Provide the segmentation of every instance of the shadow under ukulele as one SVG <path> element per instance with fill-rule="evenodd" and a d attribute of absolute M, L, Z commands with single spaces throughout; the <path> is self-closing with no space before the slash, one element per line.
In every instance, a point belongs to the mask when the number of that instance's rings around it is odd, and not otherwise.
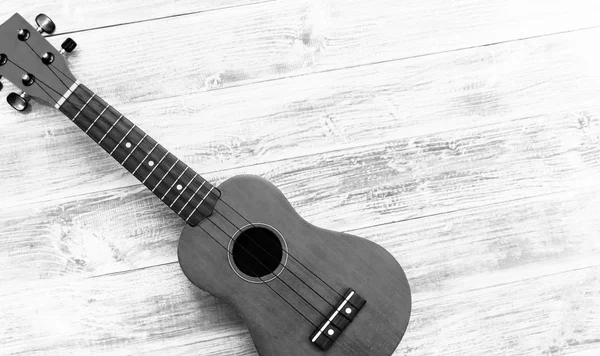
<path fill-rule="evenodd" d="M 411 310 L 411 292 L 404 272 L 394 257 L 382 247 L 368 240 L 351 235 L 318 228 L 301 218 L 281 192 L 272 184 L 261 178 L 247 175 L 234 177 L 215 187 L 75 78 L 69 69 L 63 55 L 73 50 L 77 44 L 68 38 L 58 52 L 41 34 L 54 32 L 54 23 L 43 13 L 36 18 L 38 27 L 34 28 L 17 13 L 0 26 L 0 73 L 24 92 L 8 94 L 8 102 L 18 111 L 26 110 L 31 97 L 47 102 L 61 112 L 167 205 L 188 224 L 181 234 L 178 249 L 179 263 L 184 273 L 192 283 L 235 307 L 248 326 L 258 353 L 263 356 L 307 356 L 318 355 L 341 356 L 391 356 L 407 329 Z"/>

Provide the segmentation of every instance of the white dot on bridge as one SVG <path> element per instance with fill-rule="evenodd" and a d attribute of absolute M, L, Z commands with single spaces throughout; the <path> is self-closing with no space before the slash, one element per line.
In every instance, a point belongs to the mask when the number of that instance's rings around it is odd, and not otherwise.
<path fill-rule="evenodd" d="M 149 160 L 148 165 L 152 167 L 154 165 L 154 161 L 150 161 Z"/>
<path fill-rule="evenodd" d="M 180 184 L 179 183 L 176 187 L 177 190 L 182 190 L 183 186 Z"/>
<path fill-rule="evenodd" d="M 127 142 L 125 146 L 127 147 L 125 148 L 131 148 L 132 144 L 129 142 Z"/>
<path fill-rule="evenodd" d="M 352 310 L 351 308 L 346 308 L 345 312 L 347 313 L 345 314 L 351 314 Z"/>
<path fill-rule="evenodd" d="M 333 329 L 329 329 L 328 331 L 328 335 L 331 336 L 334 334 L 334 330 Z"/>

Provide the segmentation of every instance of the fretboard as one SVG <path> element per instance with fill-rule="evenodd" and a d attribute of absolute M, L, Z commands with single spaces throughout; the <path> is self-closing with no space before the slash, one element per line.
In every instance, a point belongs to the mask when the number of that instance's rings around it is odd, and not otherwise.
<path fill-rule="evenodd" d="M 115 159 L 176 213 L 189 224 L 193 226 L 212 214 L 213 208 L 220 196 L 220 192 L 213 186 L 130 121 L 83 85 L 79 84 L 65 102 L 60 106 L 60 110 L 93 140 Z"/>

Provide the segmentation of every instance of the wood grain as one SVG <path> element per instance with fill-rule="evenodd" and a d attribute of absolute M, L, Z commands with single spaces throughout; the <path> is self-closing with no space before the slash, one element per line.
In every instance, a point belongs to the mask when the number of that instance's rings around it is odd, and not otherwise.
<path fill-rule="evenodd" d="M 56 46 L 69 35 L 80 44 L 69 60 L 78 77 L 196 169 L 216 183 L 239 173 L 258 174 L 276 183 L 310 223 L 363 236 L 386 247 L 405 266 L 416 301 L 412 322 L 397 355 L 597 355 L 600 351 L 599 278 L 599 123 L 600 59 L 595 44 L 600 33 L 595 1 L 437 0 L 432 1 L 302 0 L 260 1 L 251 0 L 85 1 L 27 0 L 2 4 L 0 18 L 18 11 L 30 19 L 42 11 L 57 20 L 59 35 L 49 38 Z M 175 262 L 177 238 L 184 224 L 65 119 L 36 103 L 29 115 L 20 115 L 0 104 L 0 355 L 257 355 L 245 326 L 232 308 L 190 285 Z"/>
<path fill-rule="evenodd" d="M 494 355 L 512 354 L 516 355 L 531 354 L 549 355 L 585 351 L 589 349 L 596 348 L 600 331 L 597 312 L 600 301 L 600 288 L 599 267 L 552 274 L 541 278 L 527 279 L 511 284 L 501 285 L 493 288 L 479 289 L 428 300 L 415 304 L 416 309 L 415 316 L 421 322 L 413 323 L 414 341 L 406 340 L 397 351 L 396 355 L 428 355 L 433 350 L 449 355 L 479 354 Z"/>
<path fill-rule="evenodd" d="M 600 348 L 593 348 L 595 349 L 590 349 L 583 351 L 571 353 L 569 353 L 569 355 L 574 356 L 592 356 L 596 355 L 600 352 Z"/>
<path fill-rule="evenodd" d="M 417 220 L 395 224 L 383 229 L 374 227 L 353 233 L 369 236 L 389 249 L 405 265 L 414 290 L 415 312 L 406 337 L 396 354 L 428 355 L 439 349 L 451 354 L 538 354 L 550 351 L 565 354 L 594 347 L 598 333 L 597 313 L 599 300 L 597 256 L 599 245 L 593 231 L 598 231 L 597 222 L 574 231 L 573 221 L 592 221 L 600 196 L 597 191 L 581 191 L 577 193 L 563 193 L 429 218 L 433 228 L 428 229 Z M 17 354 L 26 350 L 28 354 L 67 355 L 80 352 L 83 346 L 88 353 L 135 354 L 168 350 L 174 354 L 196 353 L 206 349 L 220 355 L 232 350 L 241 355 L 254 355 L 252 344 L 239 318 L 232 309 L 190 285 L 175 263 L 81 280 L 57 280 L 25 282 L 16 288 L 1 288 L 0 295 L 4 323 L 0 324 L 0 334 L 10 336 L 4 341 L 7 354 Z M 458 259 L 452 260 L 440 254 L 440 249 L 456 246 Z M 468 252 L 480 251 L 489 254 L 489 258 L 467 259 Z M 428 276 L 412 278 L 411 272 L 429 270 Z M 510 210 L 515 218 L 497 219 Z M 451 243 L 440 240 L 440 236 L 449 236 Z M 29 346 L 32 341 L 37 345 L 34 351 Z M 223 344 L 232 345 L 230 349 L 218 346 Z"/>
<path fill-rule="evenodd" d="M 434 53 L 597 26 L 600 22 L 595 15 L 595 2 L 591 0 L 565 1 L 495 1 L 482 3 L 476 0 L 464 0 L 458 3 L 439 0 L 433 2 L 384 0 L 373 6 L 369 0 L 346 1 L 291 0 L 263 3 L 159 20 L 148 24 L 144 22 L 83 32 L 73 35 L 79 44 L 79 50 L 69 57 L 72 69 L 78 78 L 114 104 L 133 101 L 144 102 L 153 99 L 249 83 Z M 58 35 L 50 40 L 58 46 L 67 35 Z M 150 66 L 145 58 L 152 58 Z M 141 6 L 136 0 L 133 6 Z M 115 18 L 124 18 L 122 13 Z"/>
<path fill-rule="evenodd" d="M 316 225 L 335 230 L 347 230 L 437 214 L 567 190 L 573 187 L 595 187 L 599 177 L 598 114 L 592 110 L 575 116 L 569 112 L 517 120 L 479 127 L 405 139 L 382 144 L 296 158 L 285 162 L 273 162 L 210 174 L 206 178 L 217 183 L 236 174 L 249 173 L 265 177 L 281 188 L 300 214 Z M 183 223 L 144 188 L 135 186 L 48 202 L 0 209 L 0 222 L 5 228 L 0 231 L 1 250 L 9 252 L 7 257 L 0 260 L 7 279 L 34 278 L 52 278 L 63 275 L 79 274 L 90 275 L 172 261 L 177 237 Z M 586 125 L 579 124 L 581 118 L 587 118 Z"/>
<path fill-rule="evenodd" d="M 595 63 L 600 62 L 600 53 L 587 44 L 600 35 L 599 29 L 446 54 L 260 84 L 250 89 L 244 87 L 149 102 L 143 105 L 133 103 L 118 109 L 200 173 L 236 167 L 242 167 L 324 152 L 360 147 L 388 141 L 487 124 L 558 111 L 573 112 L 568 127 L 582 126 L 581 132 L 595 132 L 594 111 L 584 110 L 597 104 L 597 94 L 600 90 L 600 74 Z M 41 119 L 37 112 L 31 117 L 11 113 L 0 133 L 0 175 L 4 178 L 0 186 L 0 199 L 8 206 L 74 195 L 138 184 L 135 180 L 65 118 L 54 115 Z M 46 183 L 30 190 L 41 177 Z M 449 137 L 448 147 L 455 145 Z"/>
<path fill-rule="evenodd" d="M 0 19 L 8 18 L 17 12 L 34 24 L 36 16 L 40 13 L 46 13 L 57 25 L 55 35 L 59 34 L 76 32 L 112 26 L 121 26 L 128 23 L 147 21 L 207 11 L 212 11 L 244 5 L 259 3 L 274 0 L 205 0 L 201 1 L 187 0 L 155 0 L 149 5 L 147 1 L 139 0 L 131 0 L 120 2 L 101 0 L 87 0 L 83 3 L 73 0 L 21 0 L 17 2 L 6 2 L 0 9 Z M 152 23 L 146 25 L 152 28 Z"/>

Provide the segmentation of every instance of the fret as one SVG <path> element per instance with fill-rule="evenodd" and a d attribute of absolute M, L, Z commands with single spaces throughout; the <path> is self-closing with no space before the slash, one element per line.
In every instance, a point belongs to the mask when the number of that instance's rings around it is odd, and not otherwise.
<path fill-rule="evenodd" d="M 192 196 L 188 196 L 189 193 L 184 195 L 185 198 L 189 198 L 189 202 L 178 215 L 188 223 L 193 226 L 203 219 L 202 217 L 210 207 L 214 207 L 220 197 L 220 191 L 217 189 L 212 189 L 213 187 L 208 181 L 203 184 L 203 179 L 199 176 L 192 187 L 198 187 L 198 184 L 202 185 L 200 189 Z M 175 204 L 174 206 L 176 210 L 180 205 L 183 205 L 184 197 L 179 200 L 182 204 Z"/>
<path fill-rule="evenodd" d="M 134 124 L 82 84 L 73 88 L 73 94 L 67 97 L 58 109 L 69 118 L 84 132 L 149 189 L 176 213 L 190 225 L 194 226 L 212 214 L 215 205 L 220 197 L 220 191 L 214 187 Z"/>
<path fill-rule="evenodd" d="M 151 176 L 154 171 L 162 162 L 167 156 L 169 154 L 168 150 L 163 157 L 160 160 L 154 167 L 149 174 L 142 182 L 143 183 L 145 183 L 147 179 Z"/>
<path fill-rule="evenodd" d="M 105 112 L 110 106 L 111 105 L 107 105 L 105 109 L 101 112 L 91 124 L 85 131 L 87 133 L 94 125 L 98 120 Z M 91 98 L 90 99 L 91 101 Z"/>
<path fill-rule="evenodd" d="M 101 98 L 95 97 L 88 105 L 85 110 L 76 121 L 76 124 L 90 137 L 96 142 L 98 142 L 107 127 L 113 120 L 113 116 L 114 116 L 112 108 L 105 102 Z M 101 116 L 97 115 L 102 112 Z M 106 144 L 101 147 L 105 148 Z M 95 121 L 95 124 L 91 124 Z"/>
<path fill-rule="evenodd" d="M 144 139 L 149 135 L 145 134 L 144 135 L 138 143 L 133 147 L 131 151 L 121 163 L 123 165 L 127 160 L 133 153 Z"/>
<path fill-rule="evenodd" d="M 187 166 L 186 166 L 180 175 L 174 181 L 161 198 L 161 200 L 165 200 L 164 199 L 167 194 L 180 179 L 188 168 Z"/>
<path fill-rule="evenodd" d="M 197 174 L 194 174 L 193 178 L 186 184 L 174 200 L 169 206 L 170 207 L 172 207 L 175 203 L 181 196 L 183 193 L 193 181 L 197 176 Z"/>
<path fill-rule="evenodd" d="M 136 127 L 134 123 L 133 125 L 127 132 L 120 140 L 110 153 L 111 156 L 114 152 L 129 134 L 132 130 Z"/>
<path fill-rule="evenodd" d="M 134 176 L 135 174 L 144 162 L 151 154 L 158 145 L 158 143 L 155 143 L 155 144 L 151 150 L 147 153 L 145 158 L 141 160 L 137 167 L 135 169 L 132 173 Z"/>
<path fill-rule="evenodd" d="M 100 144 L 106 137 L 110 132 L 123 116 L 121 114 L 118 118 L 110 127 L 98 142 Z"/>
<path fill-rule="evenodd" d="M 185 164 L 181 161 L 177 166 L 177 168 L 172 171 L 169 178 L 164 180 L 162 186 L 156 191 L 162 195 L 158 195 L 163 201 L 167 205 L 175 211 L 182 205 L 184 204 L 186 199 L 190 196 L 191 192 L 200 184 L 201 180 L 198 180 L 194 177 L 196 173 L 190 168 L 185 169 Z M 169 189 L 165 191 L 165 187 L 169 187 Z"/>
<path fill-rule="evenodd" d="M 158 159 L 163 152 L 157 149 L 152 153 L 150 153 L 153 148 L 158 147 L 158 143 L 147 134 L 144 139 L 145 132 L 144 134 L 142 130 L 133 130 L 126 142 L 130 142 L 132 145 L 139 141 L 139 145 L 131 152 L 131 156 L 125 161 L 126 155 L 130 152 L 126 149 L 127 145 L 121 145 L 121 149 L 117 150 L 114 156 L 117 161 L 122 162 L 124 161 L 123 166 L 141 182 L 145 177 L 149 175 L 150 170 L 154 167 L 154 158 Z M 159 179 L 155 177 L 154 179 L 149 179 L 149 182 L 155 183 Z M 163 172 L 165 168 L 163 165 L 159 172 Z M 148 157 L 149 157 L 147 161 L 143 161 Z"/>
<path fill-rule="evenodd" d="M 196 195 L 200 189 L 205 185 L 203 184 L 207 182 L 205 181 L 203 181 L 201 185 L 196 189 L 190 198 L 191 199 L 188 199 L 184 205 L 177 213 L 179 216 L 181 213 L 190 202 Z"/>
<path fill-rule="evenodd" d="M 155 190 L 162 182 L 169 173 L 175 166 L 179 161 L 178 157 L 177 159 L 173 165 L 167 171 L 157 184 L 151 191 L 154 192 Z M 162 198 L 161 199 L 162 201 Z"/>
<path fill-rule="evenodd" d="M 95 96 L 95 94 L 93 94 L 81 108 L 77 113 L 72 119 L 72 121 L 76 121 L 75 120 L 79 115 Z"/>
<path fill-rule="evenodd" d="M 194 214 L 199 207 L 201 206 L 204 201 L 210 194 L 214 188 L 215 187 L 211 187 L 207 194 L 203 197 L 199 204 L 198 203 L 190 215 L 185 219 L 186 223 Z"/>

